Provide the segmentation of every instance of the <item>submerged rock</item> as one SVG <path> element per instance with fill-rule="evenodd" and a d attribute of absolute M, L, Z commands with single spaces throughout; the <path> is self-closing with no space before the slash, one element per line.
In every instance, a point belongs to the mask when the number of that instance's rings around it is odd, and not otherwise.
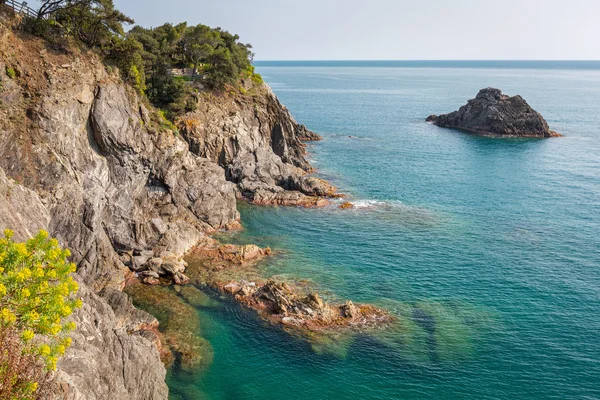
<path fill-rule="evenodd" d="M 338 208 L 343 209 L 349 209 L 354 208 L 354 204 L 350 202 L 345 202 L 341 204 L 340 204 Z"/>
<path fill-rule="evenodd" d="M 519 95 L 510 97 L 502 93 L 499 89 L 491 88 L 480 89 L 476 97 L 463 106 L 457 111 L 439 116 L 431 115 L 425 120 L 438 126 L 443 127 L 459 129 L 473 133 L 484 135 L 508 137 L 536 137 L 541 138 L 562 136 L 554 131 L 550 130 L 548 124 L 541 115 L 529 106 L 527 102 Z"/>

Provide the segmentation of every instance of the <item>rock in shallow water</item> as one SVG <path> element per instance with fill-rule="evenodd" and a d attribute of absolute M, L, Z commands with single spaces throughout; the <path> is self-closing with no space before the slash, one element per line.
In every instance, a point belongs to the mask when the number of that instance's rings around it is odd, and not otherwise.
<path fill-rule="evenodd" d="M 536 137 L 540 138 L 562 136 L 551 130 L 541 114 L 532 109 L 522 97 L 518 95 L 510 97 L 502 93 L 499 89 L 491 88 L 480 89 L 476 97 L 470 100 L 457 111 L 439 116 L 431 115 L 426 120 L 438 126 L 443 127 L 459 129 L 473 133 L 484 135 L 510 137 Z"/>

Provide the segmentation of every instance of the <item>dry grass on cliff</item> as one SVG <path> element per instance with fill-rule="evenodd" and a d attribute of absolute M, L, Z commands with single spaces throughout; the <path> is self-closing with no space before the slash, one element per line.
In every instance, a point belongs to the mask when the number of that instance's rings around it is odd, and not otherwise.
<path fill-rule="evenodd" d="M 22 353 L 22 341 L 17 332 L 9 328 L 0 328 L 0 399 L 19 399 L 23 400 L 44 399 L 48 398 L 50 392 L 52 387 L 52 374 L 47 372 L 43 363 L 37 355 L 33 354 Z M 37 386 L 36 390 L 32 394 L 29 385 L 35 381 Z"/>

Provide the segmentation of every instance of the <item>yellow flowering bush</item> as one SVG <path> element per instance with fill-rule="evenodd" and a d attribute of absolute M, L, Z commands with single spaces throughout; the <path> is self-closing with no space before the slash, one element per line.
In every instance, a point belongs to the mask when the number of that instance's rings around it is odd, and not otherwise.
<path fill-rule="evenodd" d="M 67 333 L 75 328 L 75 323 L 64 321 L 76 308 L 81 307 L 81 300 L 73 298 L 79 287 L 71 275 L 77 269 L 73 263 L 68 262 L 69 250 L 60 248 L 57 240 L 49 238 L 47 232 L 41 231 L 34 237 L 22 244 L 12 241 L 13 232 L 7 229 L 0 241 L 0 398 L 34 399 L 39 386 L 37 380 L 43 375 L 41 369 L 47 372 L 54 370 L 59 357 L 63 355 L 72 342 Z M 39 373 L 34 373 L 35 368 L 29 366 L 41 366 Z"/>

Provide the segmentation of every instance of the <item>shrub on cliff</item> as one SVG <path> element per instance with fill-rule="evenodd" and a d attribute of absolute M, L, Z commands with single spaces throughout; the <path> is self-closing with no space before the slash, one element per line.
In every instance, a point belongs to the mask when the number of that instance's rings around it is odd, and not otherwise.
<path fill-rule="evenodd" d="M 0 238 L 0 399 L 31 399 L 38 398 L 48 380 L 48 372 L 54 370 L 59 357 L 63 355 L 72 342 L 67 333 L 76 327 L 74 323 L 65 321 L 74 309 L 81 306 L 81 301 L 72 297 L 79 288 L 71 275 L 75 270 L 75 265 L 66 261 L 70 255 L 69 251 L 60 248 L 56 239 L 49 239 L 47 232 L 41 231 L 33 238 L 23 243 L 17 243 L 12 240 L 13 233 L 9 230 L 4 230 L 4 238 Z"/>

